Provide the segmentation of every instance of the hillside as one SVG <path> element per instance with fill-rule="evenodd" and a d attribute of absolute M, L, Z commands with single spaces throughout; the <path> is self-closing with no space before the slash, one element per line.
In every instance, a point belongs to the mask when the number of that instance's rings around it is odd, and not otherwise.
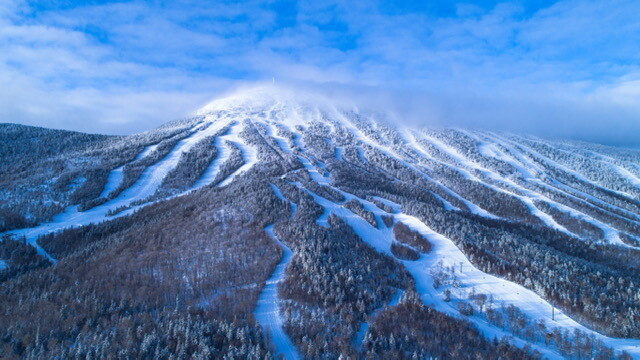
<path fill-rule="evenodd" d="M 413 128 L 401 125 L 392 115 L 339 104 L 317 95 L 266 86 L 217 100 L 199 110 L 193 117 L 145 133 L 123 137 L 91 135 L 11 125 L 1 126 L 0 231 L 4 231 L 0 245 L 0 354 L 8 358 L 84 358 L 88 357 L 149 358 L 303 358 L 308 359 L 469 358 L 640 358 L 640 164 L 640 151 L 468 129 Z"/>

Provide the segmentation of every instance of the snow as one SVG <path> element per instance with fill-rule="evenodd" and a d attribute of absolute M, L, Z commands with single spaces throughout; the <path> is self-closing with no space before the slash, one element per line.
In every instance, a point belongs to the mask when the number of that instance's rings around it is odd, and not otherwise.
<path fill-rule="evenodd" d="M 275 195 L 280 199 L 289 203 L 290 204 L 291 214 L 290 216 L 293 217 L 297 209 L 297 204 L 285 198 L 281 191 L 276 185 L 272 184 L 269 185 L 272 189 Z"/>
<path fill-rule="evenodd" d="M 517 198 L 525 204 L 532 215 L 537 217 L 547 226 L 575 237 L 580 237 L 568 230 L 563 226 L 557 223 L 552 216 L 543 212 L 535 206 L 533 199 L 538 199 L 555 206 L 555 202 L 544 196 L 521 186 L 512 181 L 501 176 L 471 161 L 467 160 L 456 150 L 438 140 L 435 140 L 443 150 L 459 162 L 468 166 L 476 169 L 489 178 L 504 184 L 526 194 L 525 196 L 514 193 L 487 183 L 475 177 L 471 180 L 479 182 L 495 190 L 508 194 Z M 477 136 L 462 130 L 461 131 L 473 138 L 478 142 L 478 148 L 480 153 L 484 156 L 493 157 L 508 163 L 514 167 L 523 175 L 523 179 L 529 181 L 536 181 L 534 174 L 539 172 L 539 167 L 527 159 L 512 146 L 503 141 L 498 141 L 495 143 L 490 143 L 483 141 Z M 512 155 L 508 155 L 496 145 L 499 144 L 509 151 Z M 612 238 L 616 244 L 620 242 Z M 528 168 L 533 166 L 533 171 Z"/>
<path fill-rule="evenodd" d="M 600 199 L 584 192 L 569 186 L 555 179 L 551 179 L 551 181 L 555 187 L 564 190 L 563 192 L 569 196 L 582 201 L 586 200 L 600 209 L 616 217 L 620 217 L 621 216 L 609 210 L 610 209 L 614 209 L 619 212 L 624 213 L 628 217 L 637 219 L 639 218 L 638 214 L 632 212 L 625 209 L 612 204 L 607 203 Z"/>
<path fill-rule="evenodd" d="M 365 156 L 364 151 L 361 147 L 357 147 L 357 152 L 359 159 L 363 164 L 367 164 L 368 162 L 368 161 Z"/>
<path fill-rule="evenodd" d="M 476 176 L 470 175 L 465 176 L 470 180 L 477 182 L 494 190 L 500 192 L 507 194 L 520 200 L 529 210 L 530 214 L 541 220 L 545 225 L 574 237 L 579 237 L 555 221 L 552 216 L 543 212 L 535 206 L 533 200 L 538 199 L 552 204 L 553 201 L 544 196 L 522 186 L 516 183 L 512 180 L 504 177 L 472 161 L 465 158 L 462 154 L 452 147 L 437 139 L 429 138 L 438 147 L 459 163 L 476 170 L 488 178 L 518 191 L 524 195 L 518 194 L 482 180 Z M 478 141 L 479 147 L 479 152 L 485 156 L 492 156 L 511 164 L 521 173 L 526 181 L 537 181 L 532 172 L 512 157 L 508 156 L 497 147 L 483 141 L 478 137 L 466 131 L 461 131 Z M 477 212 L 477 209 L 473 209 L 472 212 Z M 465 205 L 470 206 L 465 201 Z"/>
<path fill-rule="evenodd" d="M 550 215 L 537 208 L 534 201 L 541 201 L 576 218 L 584 220 L 602 229 L 608 242 L 625 246 L 615 228 L 577 210 L 553 200 L 539 192 L 529 189 L 529 185 L 543 186 L 589 204 L 588 200 L 615 216 L 609 209 L 615 209 L 638 219 L 638 215 L 552 179 L 553 187 L 544 181 L 549 168 L 565 171 L 579 179 L 602 189 L 606 188 L 527 146 L 488 132 L 482 136 L 463 131 L 477 141 L 478 151 L 482 156 L 504 162 L 516 169 L 523 179 L 506 178 L 468 158 L 459 150 L 440 139 L 407 130 L 401 133 L 410 152 L 394 149 L 387 143 L 376 141 L 365 134 L 334 106 L 323 103 L 308 109 L 303 96 L 286 92 L 270 93 L 271 88 L 267 87 L 258 91 L 232 96 L 208 105 L 200 111 L 212 126 L 196 126 L 192 135 L 178 142 L 167 156 L 145 170 L 138 181 L 111 201 L 81 213 L 74 205 L 49 222 L 30 229 L 15 230 L 9 233 L 22 236 L 44 256 L 55 262 L 36 242 L 38 235 L 127 215 L 150 203 L 131 207 L 115 216 L 107 217 L 107 212 L 147 199 L 155 193 L 168 173 L 177 166 L 183 154 L 203 139 L 216 133 L 232 120 L 242 121 L 256 112 L 270 114 L 265 122 L 267 134 L 273 139 L 282 152 L 296 155 L 314 182 L 331 187 L 331 180 L 325 165 L 305 150 L 298 134 L 292 141 L 276 134 L 274 122 L 291 132 L 295 126 L 307 126 L 312 120 L 318 120 L 320 109 L 336 121 L 333 125 L 343 127 L 354 136 L 357 155 L 363 163 L 367 163 L 363 147 L 375 150 L 398 161 L 464 204 L 472 213 L 489 218 L 499 218 L 458 194 L 430 176 L 420 164 L 425 161 L 436 162 L 456 170 L 465 178 L 519 199 L 538 218 L 547 226 L 577 237 L 555 221 Z M 543 319 L 552 326 L 570 330 L 577 329 L 589 334 L 593 334 L 607 345 L 640 357 L 640 340 L 612 339 L 591 331 L 557 310 L 555 321 L 550 320 L 551 305 L 530 290 L 501 278 L 487 274 L 475 268 L 451 240 L 433 231 L 418 219 L 402 212 L 401 206 L 386 199 L 376 197 L 394 209 L 393 217 L 422 234 L 433 244 L 433 250 L 416 261 L 401 261 L 416 280 L 416 286 L 424 302 L 445 313 L 470 320 L 489 338 L 513 335 L 490 324 L 479 315 L 464 317 L 453 304 L 465 297 L 472 288 L 478 293 L 492 294 L 496 301 L 514 305 L 533 320 Z M 285 269 L 293 254 L 275 235 L 272 224 L 264 229 L 283 249 L 283 256 L 260 295 L 255 313 L 256 319 L 271 337 L 277 352 L 292 360 L 300 356 L 282 328 L 283 320 L 280 314 L 277 287 L 284 277 Z M 257 151 L 239 136 L 241 126 L 237 125 L 213 141 L 219 153 L 190 189 L 173 197 L 180 196 L 210 184 L 218 177 L 221 167 L 232 155 L 227 140 L 240 150 L 245 164 L 217 185 L 226 186 L 258 162 Z M 315 221 L 322 226 L 329 227 L 328 220 L 331 212 L 345 220 L 363 240 L 379 251 L 391 256 L 390 245 L 393 240 L 392 229 L 374 227 L 353 212 L 304 188 L 301 183 L 293 183 L 309 193 L 326 211 Z M 455 273 L 462 287 L 453 291 L 451 303 L 443 300 L 444 287 L 434 289 L 431 271 L 438 263 L 463 269 Z M 112 170 L 101 196 L 106 196 L 122 183 L 124 166 Z M 607 162 L 617 174 L 635 186 L 640 186 L 640 178 L 612 160 Z M 375 215 L 379 223 L 384 212 L 372 203 L 336 189 L 348 199 L 356 199 Z M 447 156 L 446 161 L 434 158 L 420 142 L 428 141 Z M 533 346 L 549 358 L 561 358 L 558 353 L 541 343 Z M 293 216 L 297 206 L 285 197 L 277 186 L 270 184 L 275 196 L 290 203 Z M 136 161 L 156 151 L 157 145 L 150 145 L 137 155 Z M 447 211 L 460 210 L 445 199 L 433 193 Z M 368 328 L 366 321 L 358 333 L 356 342 L 360 344 Z M 333 157 L 343 160 L 343 147 L 334 147 Z M 514 343 L 522 347 L 527 342 L 516 337 Z M 224 110 L 227 114 L 214 118 L 214 111 Z M 7 266 L 6 261 L 0 260 L 0 269 Z"/>
<path fill-rule="evenodd" d="M 399 161 L 408 168 L 413 170 L 428 181 L 434 183 L 446 192 L 463 202 L 472 213 L 491 219 L 500 219 L 498 217 L 481 208 L 481 207 L 464 198 L 429 176 L 412 164 L 405 161 L 396 154 L 393 150 L 387 149 L 383 149 L 373 143 L 357 130 L 361 136 L 360 140 L 370 145 L 374 146 L 380 151 L 386 155 Z M 322 175 L 318 170 L 305 156 L 297 156 L 313 180 L 322 185 L 330 185 L 331 182 L 328 176 L 325 176 L 326 170 Z M 297 137 L 295 141 L 296 146 L 300 149 L 303 154 L 306 154 L 306 150 L 302 144 L 300 143 Z M 319 222 L 322 226 L 326 226 L 326 220 L 328 216 L 320 218 Z"/>
<path fill-rule="evenodd" d="M 365 336 L 368 331 L 370 325 L 369 320 L 372 320 L 379 315 L 380 312 L 386 308 L 395 306 L 399 303 L 404 291 L 399 288 L 387 304 L 384 307 L 376 309 L 372 313 L 367 316 L 365 321 L 361 324 L 354 341 L 354 344 L 357 349 L 360 350 Z"/>
<path fill-rule="evenodd" d="M 158 145 L 159 144 L 156 144 L 148 146 L 144 149 L 138 154 L 134 160 L 135 161 L 141 160 L 142 159 L 148 156 L 157 149 Z"/>
<path fill-rule="evenodd" d="M 189 151 L 192 147 L 205 138 L 215 134 L 227 124 L 223 122 L 216 122 L 207 127 L 197 126 L 197 130 L 193 134 L 177 143 L 167 156 L 145 170 L 140 177 L 132 186 L 125 190 L 117 197 L 101 205 L 83 212 L 78 211 L 78 206 L 72 206 L 54 217 L 52 221 L 41 224 L 36 227 L 17 230 L 6 232 L 20 237 L 24 236 L 29 243 L 36 248 L 39 254 L 54 262 L 56 261 L 38 245 L 36 240 L 39 236 L 71 227 L 77 227 L 114 218 L 117 216 L 106 217 L 109 212 L 116 209 L 129 206 L 133 202 L 147 199 L 155 193 L 168 173 L 177 165 L 181 158 L 183 153 Z M 129 214 L 142 206 L 135 206 L 117 215 L 120 216 Z M 207 184 L 199 181 L 193 188 L 189 189 L 185 194 Z M 243 150 L 250 154 L 249 147 L 244 147 Z M 230 135 L 234 140 L 232 131 Z M 151 150 L 143 152 L 148 154 Z"/>
<path fill-rule="evenodd" d="M 556 309 L 555 321 L 550 320 L 551 305 L 535 293 L 519 285 L 506 280 L 483 272 L 476 268 L 451 240 L 433 231 L 418 219 L 412 216 L 399 212 L 393 215 L 396 221 L 400 221 L 427 238 L 434 246 L 429 254 L 423 255 L 416 261 L 401 261 L 416 280 L 416 287 L 424 302 L 438 310 L 454 316 L 462 317 L 457 309 L 451 303 L 443 300 L 444 287 L 433 289 L 433 277 L 430 272 L 438 263 L 457 268 L 462 264 L 463 271 L 455 273 L 463 289 L 469 290 L 473 288 L 478 293 L 492 294 L 495 300 L 516 306 L 532 320 L 545 320 L 549 326 L 570 330 L 577 329 L 595 336 L 608 346 L 620 351 L 624 350 L 636 357 L 640 357 L 640 340 L 610 338 L 593 331 L 576 322 L 561 311 Z M 361 238 L 380 252 L 393 256 L 389 249 L 393 239 L 392 229 L 378 229 L 347 209 L 315 194 L 306 189 L 302 189 L 312 196 L 317 203 L 347 222 Z M 492 325 L 477 314 L 466 318 L 471 321 L 490 339 L 494 337 L 512 336 L 514 335 Z M 386 213 L 372 203 L 341 191 L 347 199 L 357 199 L 377 217 Z M 533 343 L 534 347 L 550 358 L 561 358 L 559 354 L 540 343 Z M 519 346 L 523 346 L 527 342 L 516 337 L 513 342 Z"/>
<path fill-rule="evenodd" d="M 229 148 L 224 145 L 224 139 L 221 137 L 219 137 L 214 140 L 212 145 L 216 147 L 217 151 L 216 157 L 209 165 L 205 170 L 199 179 L 194 183 L 193 188 L 194 189 L 200 188 L 209 184 L 216 179 L 222 165 L 229 159 L 231 152 Z"/>
<path fill-rule="evenodd" d="M 123 170 L 126 165 L 123 165 L 113 170 L 109 173 L 107 181 L 103 190 L 99 197 L 99 198 L 103 198 L 107 197 L 110 193 L 118 188 L 122 182 L 124 178 Z"/>
<path fill-rule="evenodd" d="M 278 292 L 278 284 L 283 281 L 285 274 L 285 270 L 293 255 L 292 251 L 283 243 L 277 237 L 273 231 L 273 224 L 264 228 L 268 235 L 282 248 L 283 252 L 282 258 L 276 267 L 270 278 L 266 282 L 266 284 L 258 298 L 258 304 L 255 310 L 254 315 L 263 330 L 269 337 L 277 353 L 282 355 L 286 359 L 299 359 L 300 357 L 295 347 L 284 330 L 283 325 L 284 321 L 280 312 Z"/>
<path fill-rule="evenodd" d="M 278 146 L 280 150 L 288 154 L 292 154 L 292 150 L 290 145 L 287 139 L 281 136 L 277 135 L 277 131 L 274 131 L 271 126 L 267 126 L 267 134 L 275 141 Z M 285 125 L 280 125 L 282 126 L 286 129 L 290 131 Z"/>
<path fill-rule="evenodd" d="M 613 169 L 621 176 L 626 180 L 635 186 L 640 188 L 640 178 L 628 170 L 621 166 L 613 164 L 610 164 Z"/>
<path fill-rule="evenodd" d="M 479 168 L 478 164 L 468 159 L 461 154 L 458 150 L 442 141 L 434 137 L 425 135 L 423 134 L 423 139 L 434 145 L 437 149 L 441 151 L 458 163 L 457 165 L 461 165 L 470 169 Z M 465 177 L 469 179 L 473 179 L 471 175 L 468 172 L 464 171 L 464 168 L 457 167 L 456 169 Z"/>
<path fill-rule="evenodd" d="M 502 191 L 520 199 L 530 210 L 531 214 L 538 217 L 545 225 L 580 239 L 580 236 L 572 233 L 558 223 L 549 215 L 541 211 L 534 205 L 533 199 L 543 201 L 549 205 L 565 212 L 569 213 L 574 217 L 582 219 L 598 227 L 604 232 L 606 240 L 610 243 L 627 247 L 629 246 L 620 240 L 617 230 L 583 213 L 559 203 L 543 195 L 522 186 L 514 182 L 484 168 L 478 166 L 478 170 L 490 178 L 503 183 L 516 189 L 527 196 L 515 194 L 512 192 L 501 189 L 490 184 L 484 184 L 498 191 Z M 536 178 L 528 178 L 527 181 L 533 183 L 549 188 L 549 185 Z M 553 180 L 558 186 L 563 188 L 568 191 L 572 190 L 579 191 Z M 553 188 L 562 192 L 571 197 L 584 201 L 569 193 L 557 188 Z M 603 203 L 602 201 L 583 193 L 584 196 L 594 201 Z M 513 147 L 510 148 L 514 155 L 518 153 Z M 474 181 L 485 182 L 474 177 Z M 525 158 L 520 154 L 519 158 Z M 501 145 L 506 145 L 503 141 Z M 620 209 L 622 212 L 627 210 Z"/>
<path fill-rule="evenodd" d="M 107 197 L 110 193 L 118 188 L 122 182 L 124 178 L 124 174 L 123 172 L 125 165 L 123 165 L 109 172 L 107 181 L 103 190 L 101 194 L 98 198 L 103 198 Z M 135 157 L 134 161 L 137 161 L 147 156 L 152 153 L 159 145 L 155 144 L 148 146 Z"/>
<path fill-rule="evenodd" d="M 536 164 L 515 147 L 516 146 L 509 142 L 501 138 L 494 134 L 485 134 L 491 141 L 503 148 L 507 150 L 510 156 L 517 161 L 520 165 L 524 167 L 524 171 L 530 174 L 539 173 L 544 172 L 540 165 Z"/>
<path fill-rule="evenodd" d="M 477 215 L 492 219 L 500 219 L 476 204 L 464 198 L 447 187 L 438 181 L 432 178 L 414 165 L 406 161 L 392 149 L 388 148 L 383 148 L 364 135 L 361 130 L 350 124 L 350 122 L 345 118 L 343 117 L 346 127 L 350 129 L 361 143 L 366 144 L 373 147 L 377 150 L 389 157 L 397 160 L 410 169 L 411 169 L 428 181 L 434 183 L 444 191 L 465 204 L 469 211 Z M 456 169 L 467 178 L 474 178 L 471 174 L 461 169 L 457 168 Z M 359 154 L 363 159 L 365 164 L 366 161 L 360 152 L 361 148 L 358 148 Z M 320 180 L 311 173 L 310 174 L 315 181 Z M 328 185 L 328 179 L 324 179 L 322 184 Z M 309 169 L 304 163 L 306 169 Z M 424 156 L 428 156 L 426 152 Z M 413 139 L 414 142 L 418 140 Z M 304 150 L 300 145 L 299 147 Z"/>
<path fill-rule="evenodd" d="M 334 155 L 337 160 L 343 161 L 343 151 L 344 151 L 342 147 L 335 147 L 334 151 Z"/>
<path fill-rule="evenodd" d="M 407 129 L 401 133 L 408 146 L 415 151 L 425 159 L 431 160 L 435 160 L 431 155 L 424 151 L 422 147 L 417 140 L 417 136 L 415 132 Z"/>
<path fill-rule="evenodd" d="M 494 143 L 490 143 L 478 140 L 478 150 L 483 156 L 497 159 L 509 164 L 513 167 L 522 175 L 523 179 L 528 179 L 535 178 L 534 174 L 523 164 L 514 158 L 503 151 L 499 148 L 498 144 Z"/>
<path fill-rule="evenodd" d="M 227 185 L 231 183 L 236 177 L 244 173 L 254 166 L 258 161 L 257 151 L 251 146 L 246 145 L 242 142 L 231 141 L 234 145 L 240 149 L 244 163 L 243 165 L 231 174 L 217 185 L 218 187 L 222 187 Z"/>
<path fill-rule="evenodd" d="M 518 144 L 519 147 L 525 148 L 528 153 L 538 158 L 542 162 L 543 162 L 549 167 L 558 169 L 570 174 L 579 180 L 601 189 L 605 191 L 612 191 L 629 198 L 629 194 L 619 191 L 613 189 L 609 189 L 596 182 L 589 179 L 579 172 L 572 169 L 553 160 L 548 157 L 541 154 L 529 146 L 522 144 Z M 500 138 L 504 142 L 515 144 L 510 140 Z"/>

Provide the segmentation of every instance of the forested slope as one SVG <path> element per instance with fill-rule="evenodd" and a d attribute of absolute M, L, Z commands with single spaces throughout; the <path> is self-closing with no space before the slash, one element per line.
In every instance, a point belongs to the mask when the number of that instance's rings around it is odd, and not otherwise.
<path fill-rule="evenodd" d="M 640 152 L 584 143 L 551 141 L 533 137 L 465 129 L 410 128 L 401 125 L 389 114 L 336 105 L 322 97 L 268 87 L 214 101 L 191 118 L 145 133 L 122 138 L 4 125 L 0 159 L 17 159 L 3 166 L 1 219 L 5 232 L 0 243 L 0 324 L 0 352 L 8 358 L 169 357 L 236 358 L 302 357 L 311 359 L 358 358 L 545 358 L 604 359 L 640 357 L 640 217 Z"/>

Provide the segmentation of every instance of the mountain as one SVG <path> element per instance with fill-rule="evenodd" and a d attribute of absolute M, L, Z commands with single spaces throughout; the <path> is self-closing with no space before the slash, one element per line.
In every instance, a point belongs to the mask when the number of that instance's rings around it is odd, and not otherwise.
<path fill-rule="evenodd" d="M 0 355 L 7 358 L 283 358 L 336 359 L 442 358 L 446 359 L 509 358 L 640 359 L 640 169 L 640 151 L 468 129 L 417 128 L 401 125 L 391 114 L 363 109 L 318 95 L 274 87 L 260 87 L 214 101 L 190 117 L 141 134 L 122 136 L 92 135 L 7 124 L 0 126 L 0 224 L 3 232 L 0 247 Z"/>

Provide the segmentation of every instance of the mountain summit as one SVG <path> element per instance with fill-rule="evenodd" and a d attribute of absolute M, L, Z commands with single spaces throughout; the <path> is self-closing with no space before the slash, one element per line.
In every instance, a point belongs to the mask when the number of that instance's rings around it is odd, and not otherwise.
<path fill-rule="evenodd" d="M 122 137 L 93 135 L 12 125 L 1 125 L 0 260 L 2 342 L 0 348 L 4 357 L 63 358 L 107 357 L 300 358 L 623 358 L 640 357 L 640 194 L 640 152 L 584 143 L 550 141 L 534 137 L 464 129 L 414 128 L 392 122 L 393 114 L 366 110 L 313 93 L 265 85 L 211 102 L 189 117 L 144 133 Z"/>

